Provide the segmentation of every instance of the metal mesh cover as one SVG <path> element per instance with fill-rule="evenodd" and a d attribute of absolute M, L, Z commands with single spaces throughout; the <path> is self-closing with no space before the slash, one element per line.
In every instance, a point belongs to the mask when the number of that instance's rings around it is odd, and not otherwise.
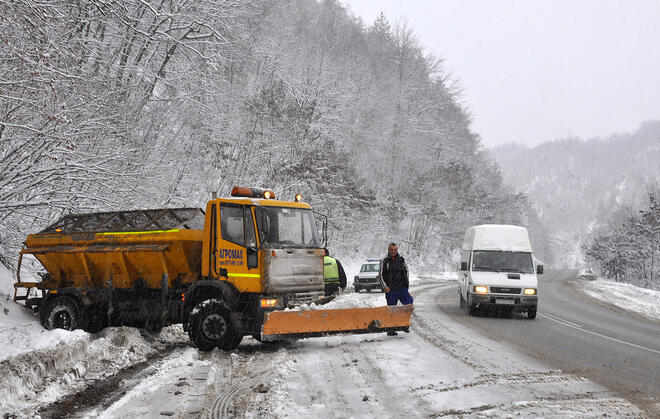
<path fill-rule="evenodd" d="M 121 232 L 183 229 L 204 230 L 204 211 L 198 208 L 165 208 L 161 209 L 140 210 L 66 215 L 45 229 L 41 233 L 60 231 L 69 232 Z"/>

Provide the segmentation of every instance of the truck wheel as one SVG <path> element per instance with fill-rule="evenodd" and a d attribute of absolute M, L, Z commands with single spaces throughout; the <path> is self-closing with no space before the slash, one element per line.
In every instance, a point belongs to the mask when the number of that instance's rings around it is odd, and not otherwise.
<path fill-rule="evenodd" d="M 240 344 L 242 340 L 243 336 L 241 334 L 233 333 L 232 333 L 230 338 L 222 343 L 218 345 L 219 349 L 229 351 L 227 350 L 232 350 L 237 348 Z"/>
<path fill-rule="evenodd" d="M 158 334 L 162 331 L 163 327 L 162 322 L 160 319 L 156 320 L 150 319 L 145 323 L 144 328 L 146 331 L 152 334 Z"/>
<path fill-rule="evenodd" d="M 107 320 L 107 310 L 102 306 L 95 305 L 91 305 L 82 310 L 81 327 L 83 330 L 89 333 L 97 333 L 102 330 L 106 326 Z"/>
<path fill-rule="evenodd" d="M 528 311 L 527 312 L 528 319 L 535 319 L 537 314 L 537 308 L 535 307 L 531 309 L 526 310 Z"/>
<path fill-rule="evenodd" d="M 80 324 L 81 311 L 79 306 L 75 301 L 68 297 L 62 296 L 57 296 L 49 302 L 41 313 L 40 318 L 42 326 L 48 330 L 56 329 L 73 330 L 78 328 Z"/>
<path fill-rule="evenodd" d="M 240 343 L 242 336 L 236 333 L 232 328 L 230 311 L 224 303 L 217 299 L 209 299 L 197 304 L 190 315 L 188 333 L 190 338 L 197 348 L 203 351 L 209 351 L 216 347 L 225 350 L 230 350 L 236 348 Z"/>

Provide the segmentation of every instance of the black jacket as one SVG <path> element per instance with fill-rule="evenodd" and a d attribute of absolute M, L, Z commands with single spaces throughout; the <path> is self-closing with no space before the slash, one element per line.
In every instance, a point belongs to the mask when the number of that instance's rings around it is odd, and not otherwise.
<path fill-rule="evenodd" d="M 409 288 L 409 281 L 408 270 L 403 257 L 397 254 L 394 258 L 389 255 L 383 259 L 382 272 L 382 278 L 384 283 L 392 290 L 397 290 L 403 288 Z"/>
<path fill-rule="evenodd" d="M 341 289 L 345 289 L 347 285 L 347 278 L 343 267 L 339 260 L 335 258 L 337 264 L 339 277 L 340 283 L 340 287 Z"/>

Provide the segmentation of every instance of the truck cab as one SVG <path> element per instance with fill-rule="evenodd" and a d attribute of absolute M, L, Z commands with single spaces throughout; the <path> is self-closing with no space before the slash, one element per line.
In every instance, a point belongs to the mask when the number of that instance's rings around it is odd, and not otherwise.
<path fill-rule="evenodd" d="M 478 310 L 497 309 L 509 311 L 526 312 L 530 319 L 536 318 L 538 303 L 538 285 L 537 274 L 543 274 L 543 265 L 535 265 L 527 228 L 510 225 L 480 225 L 469 228 L 465 233 L 458 278 L 459 303 L 469 314 L 473 314 Z"/>
<path fill-rule="evenodd" d="M 324 293 L 323 266 L 323 248 L 312 208 L 305 202 L 275 200 L 273 192 L 258 190 L 253 193 L 254 188 L 234 188 L 231 198 L 212 199 L 207 205 L 205 231 L 209 233 L 203 244 L 202 276 L 211 279 L 222 279 L 227 281 L 241 293 L 257 293 L 286 297 L 287 302 L 281 300 L 277 306 L 286 306 L 288 301 L 310 302 Z"/>

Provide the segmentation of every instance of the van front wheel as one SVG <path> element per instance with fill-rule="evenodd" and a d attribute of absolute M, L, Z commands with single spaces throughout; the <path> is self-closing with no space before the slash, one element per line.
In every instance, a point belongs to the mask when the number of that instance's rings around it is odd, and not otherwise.
<path fill-rule="evenodd" d="M 537 308 L 535 307 L 527 310 L 527 313 L 528 319 L 535 319 L 537 314 Z"/>
<path fill-rule="evenodd" d="M 475 315 L 477 310 L 475 305 L 473 304 L 469 293 L 467 295 L 467 299 L 468 300 L 464 301 L 464 306 L 465 310 L 468 315 Z"/>

